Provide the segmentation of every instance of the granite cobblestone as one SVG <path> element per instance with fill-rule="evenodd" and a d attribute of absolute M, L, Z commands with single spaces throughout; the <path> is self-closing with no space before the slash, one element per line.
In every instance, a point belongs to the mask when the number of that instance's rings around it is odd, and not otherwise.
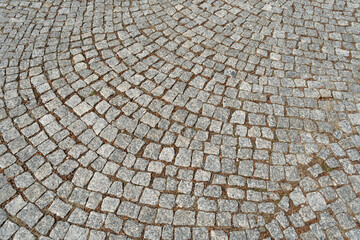
<path fill-rule="evenodd" d="M 358 239 L 360 214 L 360 47 L 360 3 L 355 0 L 317 1 L 298 0 L 282 1 L 257 0 L 201 1 L 175 0 L 156 0 L 34 1 L 4 0 L 0 5 L 0 107 L 0 239 L 285 239 Z"/>

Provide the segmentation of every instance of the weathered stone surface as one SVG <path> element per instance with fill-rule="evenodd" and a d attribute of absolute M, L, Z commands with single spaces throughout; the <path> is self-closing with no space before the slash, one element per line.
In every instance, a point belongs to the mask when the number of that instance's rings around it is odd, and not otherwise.
<path fill-rule="evenodd" d="M 0 8 L 0 239 L 259 239 L 265 236 L 274 239 L 358 239 L 360 177 L 360 70 L 359 1 L 276 1 L 260 0 L 227 1 L 151 0 L 97 1 L 57 1 L 1 0 Z"/>

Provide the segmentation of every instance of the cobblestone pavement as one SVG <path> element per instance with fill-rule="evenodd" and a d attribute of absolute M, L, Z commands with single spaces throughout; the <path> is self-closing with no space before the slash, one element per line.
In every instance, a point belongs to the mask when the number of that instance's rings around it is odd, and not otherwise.
<path fill-rule="evenodd" d="M 0 0 L 0 228 L 0 239 L 268 239 L 360 239 L 360 0 L 170 0 L 50 0 L 46 1 Z"/>

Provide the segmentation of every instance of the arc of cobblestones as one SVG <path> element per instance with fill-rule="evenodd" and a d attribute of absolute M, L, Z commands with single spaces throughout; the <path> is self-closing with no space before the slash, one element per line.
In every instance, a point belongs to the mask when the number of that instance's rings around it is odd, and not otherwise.
<path fill-rule="evenodd" d="M 334 238 L 357 239 L 359 234 L 360 199 L 359 150 L 360 144 L 359 5 L 358 1 L 249 1 L 245 0 L 211 1 L 160 0 L 122 1 L 1 1 L 0 6 L 0 24 L 2 45 L 0 49 L 0 206 L 0 239 L 293 239 Z"/>

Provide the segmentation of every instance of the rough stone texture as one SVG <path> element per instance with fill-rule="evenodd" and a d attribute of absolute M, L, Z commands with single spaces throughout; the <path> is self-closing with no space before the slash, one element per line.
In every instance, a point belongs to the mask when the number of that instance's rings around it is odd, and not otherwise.
<path fill-rule="evenodd" d="M 253 1 L 126 0 L 120 1 L 101 0 L 58 1 L 2 0 L 0 4 L 0 207 L 0 239 L 261 239 L 358 239 L 360 212 L 360 19 L 360 2 L 355 0 L 319 1 L 298 0 L 280 1 L 257 0 Z"/>

